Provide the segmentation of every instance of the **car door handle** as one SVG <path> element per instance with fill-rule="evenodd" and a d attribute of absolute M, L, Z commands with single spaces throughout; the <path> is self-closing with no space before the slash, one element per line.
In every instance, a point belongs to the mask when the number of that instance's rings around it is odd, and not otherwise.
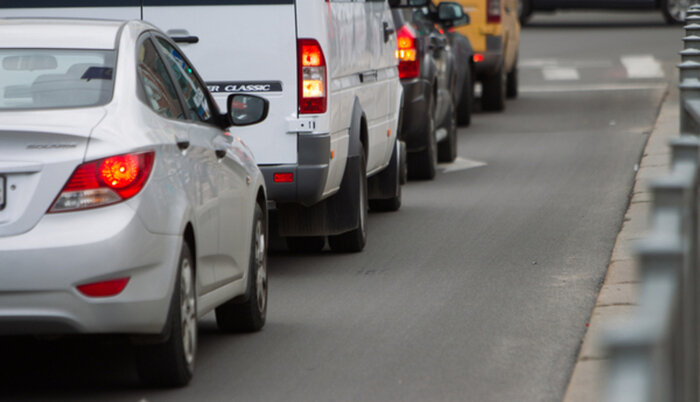
<path fill-rule="evenodd" d="M 182 151 L 183 151 L 189 148 L 190 146 L 190 141 L 188 140 L 178 140 L 176 143 L 178 148 Z"/>
<path fill-rule="evenodd" d="M 392 35 L 395 33 L 395 29 L 390 26 L 388 22 L 384 22 L 383 24 L 384 32 L 384 41 L 385 43 L 388 42 Z"/>
<path fill-rule="evenodd" d="M 195 44 L 199 42 L 199 40 L 198 36 L 174 36 L 170 38 L 175 42 L 180 43 Z"/>
<path fill-rule="evenodd" d="M 215 152 L 216 155 L 219 160 L 223 159 L 226 155 L 227 153 L 226 149 L 216 149 Z"/>

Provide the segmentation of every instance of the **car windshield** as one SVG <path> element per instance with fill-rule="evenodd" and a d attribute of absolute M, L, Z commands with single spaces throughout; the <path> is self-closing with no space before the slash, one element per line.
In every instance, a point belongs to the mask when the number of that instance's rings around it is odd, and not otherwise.
<path fill-rule="evenodd" d="M 86 107 L 106 104 L 112 98 L 116 52 L 101 50 L 31 49 L 0 49 L 0 110 L 44 109 Z"/>

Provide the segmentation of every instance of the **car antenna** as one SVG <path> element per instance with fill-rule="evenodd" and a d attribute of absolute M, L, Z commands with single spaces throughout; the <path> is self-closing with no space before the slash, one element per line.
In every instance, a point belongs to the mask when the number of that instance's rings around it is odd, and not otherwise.
<path fill-rule="evenodd" d="M 143 4 L 144 0 L 140 0 L 140 19 L 143 20 Z"/>

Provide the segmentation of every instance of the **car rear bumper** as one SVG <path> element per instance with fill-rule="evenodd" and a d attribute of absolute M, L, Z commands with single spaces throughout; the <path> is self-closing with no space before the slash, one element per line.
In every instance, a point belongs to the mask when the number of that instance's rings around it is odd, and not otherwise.
<path fill-rule="evenodd" d="M 47 215 L 30 231 L 19 235 L 0 238 L 0 334 L 60 334 L 83 333 L 155 334 L 161 332 L 166 323 L 182 239 L 178 236 L 155 234 L 148 231 L 132 208 L 123 203 L 117 205 L 85 211 Z M 126 277 L 130 278 L 126 288 L 116 296 L 101 298 L 90 298 L 76 290 L 78 285 Z"/>
<path fill-rule="evenodd" d="M 306 206 L 310 206 L 322 200 L 324 190 L 328 176 L 330 159 L 330 134 L 298 134 L 298 164 L 272 165 L 263 165 L 259 167 L 264 176 L 268 195 L 268 199 L 280 203 L 298 203 Z M 288 182 L 279 182 L 274 180 L 276 174 L 292 173 L 294 181 Z"/>
<path fill-rule="evenodd" d="M 404 91 L 404 109 L 402 113 L 401 130 L 399 139 L 405 142 L 407 151 L 412 152 L 420 151 L 425 148 L 428 142 L 428 103 L 432 91 L 432 87 L 427 80 L 418 78 L 414 79 L 405 79 L 401 81 Z"/>

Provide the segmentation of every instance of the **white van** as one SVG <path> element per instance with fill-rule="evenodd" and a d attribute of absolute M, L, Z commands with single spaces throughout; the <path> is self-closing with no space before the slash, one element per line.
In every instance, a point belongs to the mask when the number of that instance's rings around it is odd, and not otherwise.
<path fill-rule="evenodd" d="M 404 163 L 402 145 L 397 139 L 402 93 L 397 67 L 395 30 L 387 0 L 39 0 L 5 0 L 0 3 L 0 17 L 79 17 L 121 19 L 143 19 L 159 27 L 177 42 L 202 75 L 220 108 L 225 109 L 225 101 L 230 93 L 256 93 L 269 99 L 269 117 L 262 123 L 242 128 L 235 133 L 248 145 L 265 177 L 269 199 L 274 201 L 277 230 L 292 249 L 310 251 L 323 249 L 326 236 L 332 251 L 362 251 L 366 240 L 366 215 L 368 206 L 378 210 L 396 210 L 400 208 Z"/>

